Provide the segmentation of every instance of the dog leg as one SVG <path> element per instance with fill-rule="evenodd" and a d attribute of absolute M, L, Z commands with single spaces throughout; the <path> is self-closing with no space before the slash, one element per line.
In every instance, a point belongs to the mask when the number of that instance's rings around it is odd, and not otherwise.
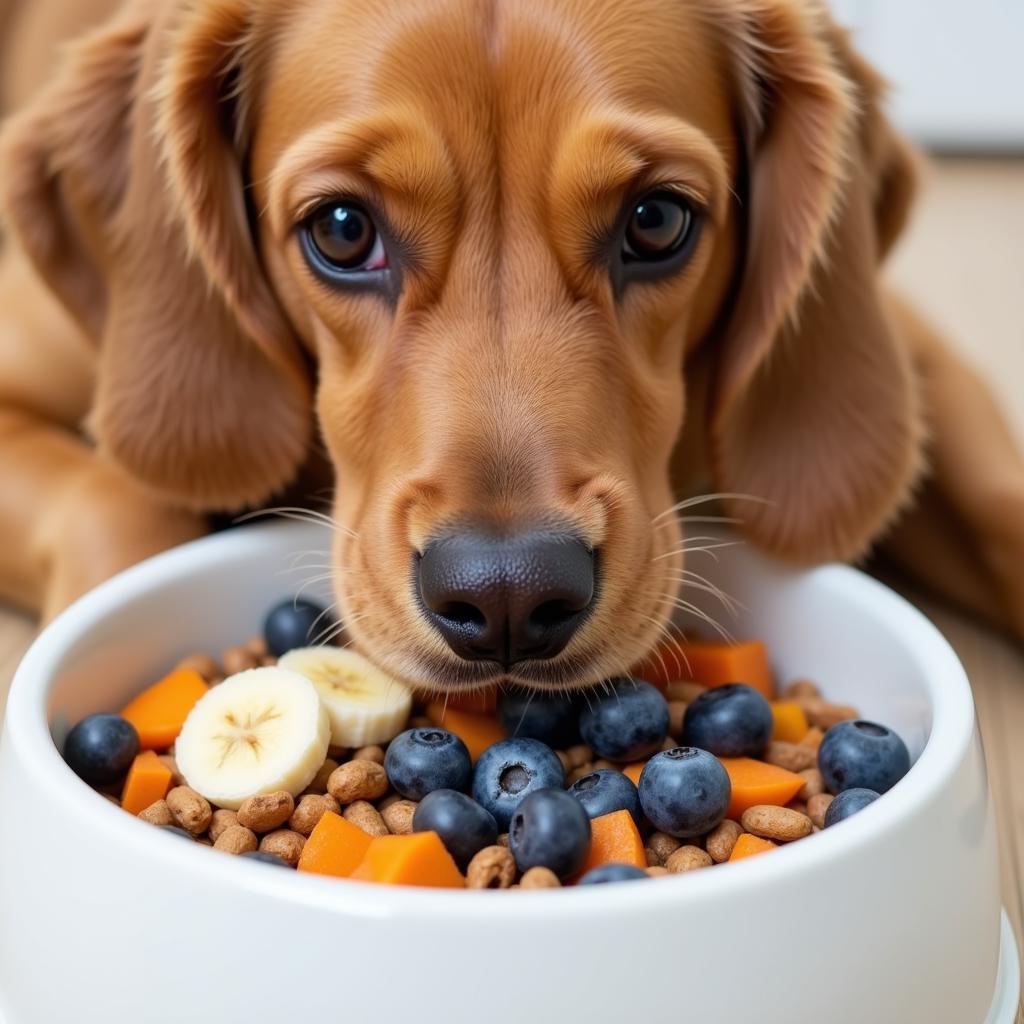
<path fill-rule="evenodd" d="M 918 578 L 960 604 L 1024 638 L 1024 458 L 1012 433 L 986 384 L 919 315 L 902 303 L 894 303 L 894 313 L 911 348 L 920 377 L 930 436 L 930 474 L 917 503 L 884 541 L 886 554 Z"/>

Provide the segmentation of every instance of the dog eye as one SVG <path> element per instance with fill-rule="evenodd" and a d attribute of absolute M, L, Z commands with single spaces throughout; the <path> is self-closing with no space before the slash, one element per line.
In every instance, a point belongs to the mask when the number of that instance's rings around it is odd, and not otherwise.
<path fill-rule="evenodd" d="M 361 207 L 350 202 L 331 202 L 318 207 L 305 222 L 304 235 L 313 256 L 329 271 L 347 273 L 383 269 L 387 263 L 383 242 L 370 215 Z"/>
<path fill-rule="evenodd" d="M 655 191 L 641 198 L 632 208 L 626 225 L 622 251 L 623 259 L 627 262 L 657 262 L 668 259 L 682 250 L 692 233 L 695 219 L 693 208 L 682 196 L 666 191 Z"/>

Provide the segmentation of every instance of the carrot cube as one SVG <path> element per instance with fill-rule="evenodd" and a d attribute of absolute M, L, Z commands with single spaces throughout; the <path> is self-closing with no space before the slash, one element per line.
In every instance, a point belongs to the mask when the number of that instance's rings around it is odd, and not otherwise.
<path fill-rule="evenodd" d="M 361 862 L 373 838 L 366 832 L 334 812 L 327 811 L 322 816 L 304 844 L 297 866 L 297 870 L 336 877 L 348 878 Z"/>
<path fill-rule="evenodd" d="M 208 686 L 198 672 L 190 669 L 180 669 L 174 671 L 139 694 L 122 709 L 120 714 L 136 728 L 143 749 L 154 750 L 166 749 L 175 741 L 189 713 L 200 698 L 208 692 Z"/>
<path fill-rule="evenodd" d="M 805 713 L 800 703 L 788 702 L 775 702 L 771 704 L 773 723 L 772 739 L 795 743 L 801 742 L 808 732 L 809 727 Z"/>
<path fill-rule="evenodd" d="M 155 802 L 164 798 L 171 787 L 173 775 L 170 770 L 151 749 L 136 755 L 127 775 L 122 795 L 121 806 L 131 814 L 137 815 Z"/>
<path fill-rule="evenodd" d="M 465 888 L 465 880 L 436 832 L 428 831 L 402 835 L 392 835 L 373 838 L 362 861 L 351 875 L 352 879 L 388 884 L 451 888 Z"/>
<path fill-rule="evenodd" d="M 778 845 L 768 840 L 744 832 L 737 840 L 729 858 L 730 862 L 767 852 Z"/>
<path fill-rule="evenodd" d="M 626 863 L 642 868 L 647 868 L 647 860 L 643 840 L 629 811 L 623 810 L 599 816 L 591 820 L 591 830 L 592 834 L 590 850 L 586 861 L 580 872 L 580 876 L 593 868 L 610 863 Z"/>
<path fill-rule="evenodd" d="M 738 820 L 744 811 L 750 807 L 765 804 L 783 806 L 793 799 L 807 781 L 802 776 L 777 766 L 749 758 L 720 758 L 729 776 L 732 788 L 727 817 Z"/>
<path fill-rule="evenodd" d="M 429 703 L 425 713 L 432 723 L 453 733 L 464 742 L 474 763 L 478 760 L 483 751 L 495 743 L 508 737 L 496 716 L 457 709 L 450 706 L 446 708 L 443 701 Z"/>

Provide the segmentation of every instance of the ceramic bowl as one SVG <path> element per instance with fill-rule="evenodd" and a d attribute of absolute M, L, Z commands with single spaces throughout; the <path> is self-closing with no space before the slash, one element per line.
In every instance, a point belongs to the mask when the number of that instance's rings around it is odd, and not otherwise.
<path fill-rule="evenodd" d="M 878 583 L 847 567 L 788 571 L 741 546 L 723 549 L 708 575 L 744 606 L 731 631 L 767 640 L 778 679 L 812 678 L 833 698 L 899 730 L 916 762 L 897 787 L 849 821 L 765 856 L 653 882 L 522 893 L 448 891 L 376 886 L 302 875 L 214 853 L 133 819 L 75 778 L 58 753 L 70 723 L 93 711 L 113 709 L 192 650 L 219 651 L 256 631 L 268 606 L 293 590 L 287 570 L 297 551 L 327 548 L 327 532 L 301 524 L 239 528 L 190 544 L 139 565 L 87 595 L 41 633 L 16 673 L 0 748 L 0 1018 L 7 1024 L 223 1024 L 315 1021 L 580 1022 L 670 1021 L 978 1024 L 1013 1021 L 1019 979 L 1013 937 L 1001 917 L 994 817 L 968 680 L 949 645 L 915 609 Z"/>

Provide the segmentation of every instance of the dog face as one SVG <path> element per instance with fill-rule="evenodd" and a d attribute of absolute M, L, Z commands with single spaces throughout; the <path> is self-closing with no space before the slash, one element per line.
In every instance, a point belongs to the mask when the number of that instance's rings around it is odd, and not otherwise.
<path fill-rule="evenodd" d="M 598 0 L 584 4 L 389 1 L 387 5 L 219 1 L 189 13 L 173 4 L 132 6 L 93 43 L 109 65 L 100 82 L 88 46 L 8 145 L 17 174 L 8 202 L 30 254 L 102 346 L 94 431 L 112 454 L 149 483 L 202 506 L 260 502 L 294 472 L 307 450 L 311 408 L 336 473 L 336 587 L 342 619 L 373 658 L 423 687 L 467 688 L 497 677 L 542 687 L 585 684 L 625 670 L 663 634 L 683 579 L 680 528 L 673 516 L 672 451 L 697 436 L 720 490 L 762 499 L 745 517 L 751 537 L 781 553 L 811 558 L 857 551 L 893 511 L 913 472 L 916 429 L 908 369 L 884 322 L 874 283 L 875 265 L 901 204 L 891 198 L 895 143 L 882 122 L 856 121 L 852 66 L 868 93 L 875 85 L 811 4 L 763 0 Z M 112 32 L 139 82 L 128 138 L 111 140 L 109 166 L 54 179 L 51 148 L 68 144 L 55 117 L 89 74 L 97 108 L 125 102 L 109 60 Z M 153 417 L 169 381 L 203 407 L 175 425 Z M 81 224 L 114 226 L 76 243 L 54 207 Z M 882 421 L 865 429 L 859 403 L 868 398 Z M 687 402 L 700 408 L 701 427 L 688 432 Z M 33 170 L 52 190 L 40 195 Z"/>

